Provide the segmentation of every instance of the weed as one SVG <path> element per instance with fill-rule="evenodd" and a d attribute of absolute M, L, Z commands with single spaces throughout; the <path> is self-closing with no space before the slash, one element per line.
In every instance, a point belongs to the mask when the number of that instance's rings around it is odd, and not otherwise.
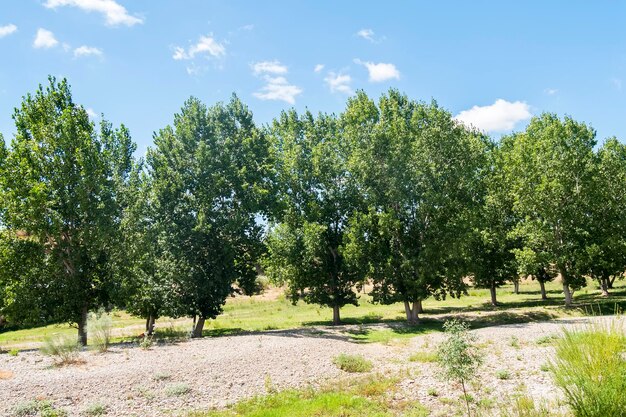
<path fill-rule="evenodd" d="M 15 357 L 19 355 L 19 349 L 14 348 L 14 349 L 9 350 L 8 353 L 10 356 L 14 356 Z"/>
<path fill-rule="evenodd" d="M 354 373 L 369 372 L 373 367 L 372 362 L 368 360 L 361 356 L 357 355 L 340 354 L 333 359 L 333 363 L 340 369 L 347 372 Z"/>
<path fill-rule="evenodd" d="M 410 363 L 411 362 L 419 362 L 423 363 L 436 362 L 437 360 L 437 353 L 435 352 L 420 351 L 413 353 L 409 358 Z"/>
<path fill-rule="evenodd" d="M 55 337 L 46 338 L 43 345 L 40 350 L 44 354 L 52 357 L 57 365 L 63 365 L 75 363 L 79 361 L 79 355 L 80 347 L 75 337 L 59 336 Z"/>
<path fill-rule="evenodd" d="M 88 406 L 84 409 L 82 414 L 91 417 L 101 416 L 107 414 L 108 411 L 107 406 L 101 403 L 93 403 Z"/>
<path fill-rule="evenodd" d="M 169 396 L 181 396 L 186 394 L 190 392 L 191 390 L 190 386 L 188 384 L 184 383 L 177 383 L 171 385 L 166 388 L 166 394 Z"/>
<path fill-rule="evenodd" d="M 171 379 L 171 374 L 164 372 L 157 372 L 153 377 L 154 380 L 157 381 L 163 381 Z"/>
<path fill-rule="evenodd" d="M 97 350 L 101 352 L 106 352 L 110 344 L 111 338 L 112 320 L 109 314 L 108 314 L 102 309 L 101 309 L 96 312 L 89 313 L 87 324 L 87 332 Z"/>
<path fill-rule="evenodd" d="M 511 378 L 510 372 L 509 371 L 505 369 L 501 369 L 496 372 L 496 377 L 501 380 L 507 380 Z"/>

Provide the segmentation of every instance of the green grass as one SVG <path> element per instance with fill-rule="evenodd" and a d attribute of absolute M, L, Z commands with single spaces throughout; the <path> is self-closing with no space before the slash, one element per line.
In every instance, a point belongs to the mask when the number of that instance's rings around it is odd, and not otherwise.
<path fill-rule="evenodd" d="M 307 389 L 303 390 L 289 390 L 270 394 L 243 401 L 231 406 L 224 410 L 197 411 L 187 414 L 187 417 L 308 417 L 312 416 L 327 417 L 391 417 L 395 416 L 414 417 L 424 417 L 428 415 L 428 410 L 416 402 L 391 402 L 387 400 L 387 396 L 394 393 L 397 389 L 398 378 L 379 375 L 371 375 L 366 377 L 348 381 L 339 381 L 333 386 L 326 387 L 320 390 Z"/>
<path fill-rule="evenodd" d="M 436 362 L 438 357 L 435 351 L 419 351 L 415 352 L 409 356 L 409 360 L 410 362 L 414 362 L 427 363 Z"/>
<path fill-rule="evenodd" d="M 354 373 L 358 373 L 369 372 L 373 367 L 372 362 L 359 355 L 350 355 L 342 353 L 333 359 L 333 363 L 340 369 L 346 372 Z"/>
<path fill-rule="evenodd" d="M 556 385 L 563 391 L 566 402 L 576 417 L 624 416 L 626 408 L 626 377 L 626 360 L 624 353 L 626 346 L 626 339 L 623 326 L 618 321 L 610 324 L 592 324 L 578 330 L 564 330 L 562 338 L 555 342 L 555 356 L 550 365 Z"/>
<path fill-rule="evenodd" d="M 626 309 L 626 287 L 621 281 L 608 298 L 603 298 L 593 282 L 575 293 L 575 308 L 563 308 L 563 296 L 558 282 L 547 283 L 547 289 L 550 300 L 541 301 L 538 284 L 534 280 L 520 284 L 520 294 L 512 294 L 512 284 L 498 289 L 499 306 L 494 307 L 489 304 L 489 290 L 471 288 L 468 296 L 440 301 L 428 299 L 423 302 L 425 314 L 421 315 L 422 321 L 418 326 L 404 326 L 404 308 L 402 304 L 384 305 L 372 304 L 369 296 L 361 293 L 359 301 L 360 306 L 347 306 L 340 310 L 344 324 L 361 325 L 365 328 L 371 323 L 385 323 L 395 328 L 382 330 L 364 330 L 362 334 L 345 334 L 348 339 L 359 342 L 399 343 L 418 334 L 439 330 L 443 317 L 451 315 L 461 315 L 475 327 L 543 320 L 572 315 L 599 314 L 609 314 Z M 301 302 L 294 306 L 283 294 L 274 297 L 262 296 L 229 298 L 225 304 L 223 313 L 215 320 L 207 321 L 204 336 L 215 336 L 232 335 L 243 332 L 256 332 L 275 331 L 331 324 L 332 309 Z M 76 337 L 76 328 L 61 324 L 0 333 L 0 346 L 5 349 L 37 347 L 47 337 L 63 335 Z M 112 342 L 135 340 L 144 330 L 145 321 L 121 311 L 113 311 L 112 316 Z M 155 341 L 164 339 L 174 341 L 186 340 L 192 324 L 191 319 L 176 319 L 160 318 L 157 322 Z"/>

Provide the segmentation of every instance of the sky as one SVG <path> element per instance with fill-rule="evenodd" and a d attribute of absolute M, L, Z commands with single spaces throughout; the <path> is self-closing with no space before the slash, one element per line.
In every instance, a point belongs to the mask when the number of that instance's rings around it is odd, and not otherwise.
<path fill-rule="evenodd" d="M 626 2 L 550 1 L 499 2 L 491 1 L 339 1 L 137 0 L 0 0 L 0 132 L 10 141 L 15 131 L 12 115 L 24 95 L 47 83 L 48 75 L 69 79 L 75 102 L 83 105 L 96 123 L 103 116 L 118 126 L 122 122 L 129 128 L 141 156 L 152 142 L 153 133 L 171 123 L 186 99 L 194 95 L 209 105 L 228 100 L 234 92 L 252 109 L 258 124 L 268 123 L 285 108 L 340 113 L 350 95 L 361 88 L 374 98 L 394 87 L 416 100 L 436 100 L 459 120 L 475 126 L 496 137 L 523 128 L 532 116 L 546 111 L 571 116 L 596 128 L 599 142 L 612 135 L 626 141 Z"/>

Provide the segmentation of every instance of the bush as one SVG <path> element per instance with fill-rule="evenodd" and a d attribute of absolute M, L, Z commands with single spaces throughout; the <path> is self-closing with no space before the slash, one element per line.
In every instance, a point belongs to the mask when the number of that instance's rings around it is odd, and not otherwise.
<path fill-rule="evenodd" d="M 87 416 L 92 417 L 101 416 L 107 414 L 108 410 L 107 411 L 107 406 L 100 403 L 93 403 L 86 408 L 84 409 L 83 414 Z"/>
<path fill-rule="evenodd" d="M 101 309 L 95 313 L 89 313 L 87 324 L 87 332 L 94 346 L 101 352 L 106 352 L 110 344 L 111 337 L 112 321 L 111 316 Z"/>
<path fill-rule="evenodd" d="M 604 326 L 597 324 L 582 330 L 570 331 L 565 330 L 562 337 L 555 342 L 555 358 L 550 364 L 550 369 L 553 374 L 556 385 L 564 392 L 566 401 L 575 416 L 595 417 L 606 416 L 626 416 L 626 362 L 624 355 L 626 340 L 623 330 L 614 322 L 612 325 Z"/>
<path fill-rule="evenodd" d="M 509 371 L 505 369 L 500 369 L 502 370 L 498 370 L 496 373 L 497 378 L 501 380 L 506 380 L 510 379 L 511 376 Z"/>
<path fill-rule="evenodd" d="M 340 369 L 347 372 L 354 373 L 369 372 L 373 367 L 372 362 L 358 355 L 353 355 L 341 354 L 333 359 L 333 363 Z"/>
<path fill-rule="evenodd" d="M 19 354 L 19 349 L 13 348 L 15 349 L 12 349 L 7 353 L 11 356 L 18 356 Z"/>
<path fill-rule="evenodd" d="M 33 400 L 19 404 L 12 409 L 12 415 L 18 417 L 36 416 L 47 417 L 66 417 L 68 413 L 64 410 L 54 408 L 53 404 L 49 401 Z"/>
<path fill-rule="evenodd" d="M 57 364 L 69 364 L 78 362 L 79 358 L 80 346 L 75 338 L 64 336 L 59 336 L 55 337 L 49 337 L 44 340 L 43 345 L 40 350 L 44 355 L 52 356 Z"/>
<path fill-rule="evenodd" d="M 170 385 L 166 389 L 166 391 L 167 395 L 172 396 L 179 396 L 184 395 L 190 392 L 192 390 L 191 389 L 188 384 L 184 383 L 178 383 Z"/>

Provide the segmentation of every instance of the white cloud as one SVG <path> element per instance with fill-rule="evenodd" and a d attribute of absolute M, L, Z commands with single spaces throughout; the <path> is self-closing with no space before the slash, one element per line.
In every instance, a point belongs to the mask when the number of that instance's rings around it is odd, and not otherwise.
<path fill-rule="evenodd" d="M 85 110 L 88 115 L 90 119 L 98 119 L 99 117 L 99 115 L 91 108 L 86 108 Z"/>
<path fill-rule="evenodd" d="M 372 29 L 368 28 L 364 28 L 356 32 L 356 37 L 357 36 L 376 44 L 380 43 L 386 39 L 386 37 L 384 36 L 375 36 L 375 32 Z"/>
<path fill-rule="evenodd" d="M 327 76 L 324 79 L 330 89 L 331 92 L 339 92 L 352 95 L 353 91 L 350 85 L 352 80 L 350 75 L 344 74 L 337 74 L 333 72 L 329 72 Z"/>
<path fill-rule="evenodd" d="M 102 56 L 104 52 L 100 49 L 95 47 L 86 46 L 84 45 L 77 48 L 73 50 L 74 57 L 89 56 Z"/>
<path fill-rule="evenodd" d="M 375 42 L 373 30 L 369 29 L 361 29 L 355 34 L 358 36 L 371 42 Z"/>
<path fill-rule="evenodd" d="M 9 25 L 1 26 L 0 27 L 0 38 L 10 35 L 17 31 L 17 26 L 13 24 L 7 24 Z"/>
<path fill-rule="evenodd" d="M 400 73 L 394 64 L 390 63 L 382 63 L 364 62 L 358 59 L 355 59 L 354 62 L 367 68 L 369 75 L 369 82 L 382 82 L 393 79 L 400 79 Z"/>
<path fill-rule="evenodd" d="M 544 93 L 548 95 L 552 96 L 557 94 L 559 90 L 558 89 L 548 88 L 544 90 Z"/>
<path fill-rule="evenodd" d="M 295 101 L 296 96 L 302 93 L 302 89 L 289 83 L 284 77 L 272 77 L 266 76 L 265 79 L 267 83 L 260 91 L 253 93 L 254 96 L 262 100 L 281 100 L 293 105 Z"/>
<path fill-rule="evenodd" d="M 129 14 L 125 7 L 113 0 L 47 0 L 44 7 L 54 9 L 58 7 L 66 6 L 77 7 L 88 12 L 95 12 L 103 14 L 107 25 L 114 26 L 122 24 L 127 26 L 131 26 L 143 23 L 143 19 Z"/>
<path fill-rule="evenodd" d="M 44 48 L 46 49 L 54 47 L 59 43 L 52 32 L 42 28 L 39 28 L 36 34 L 33 44 L 33 48 Z"/>
<path fill-rule="evenodd" d="M 511 102 L 501 99 L 497 99 L 494 104 L 485 106 L 475 106 L 468 110 L 461 111 L 454 119 L 466 125 L 475 127 L 486 132 L 498 132 L 507 131 L 513 129 L 518 122 L 530 119 L 532 115 L 530 111 L 530 107 L 527 103 L 519 101 Z"/>
<path fill-rule="evenodd" d="M 287 67 L 276 60 L 272 61 L 265 61 L 254 63 L 252 67 L 254 74 L 257 75 L 265 73 L 272 74 L 285 74 L 289 71 Z"/>
<path fill-rule="evenodd" d="M 218 42 L 210 35 L 200 37 L 197 43 L 193 44 L 186 50 L 182 47 L 175 47 L 173 59 L 178 60 L 189 60 L 195 58 L 196 55 L 204 54 L 216 58 L 225 55 L 225 49 L 224 45 Z"/>
<path fill-rule="evenodd" d="M 321 72 L 324 69 L 325 65 L 321 64 L 317 64 L 314 68 L 314 72 L 317 73 Z"/>

